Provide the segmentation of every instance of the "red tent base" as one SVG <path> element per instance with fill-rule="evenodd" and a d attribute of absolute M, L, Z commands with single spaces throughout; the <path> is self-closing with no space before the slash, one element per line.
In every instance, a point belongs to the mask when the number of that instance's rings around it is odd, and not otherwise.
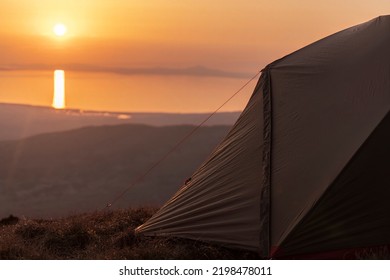
<path fill-rule="evenodd" d="M 369 260 L 383 259 L 390 260 L 390 245 L 382 245 L 380 246 L 369 247 L 355 248 L 351 248 L 332 251 L 294 255 L 287 256 L 283 255 L 283 250 L 279 248 L 272 248 L 271 253 L 272 259 L 291 260 L 348 260 L 371 259 Z"/>

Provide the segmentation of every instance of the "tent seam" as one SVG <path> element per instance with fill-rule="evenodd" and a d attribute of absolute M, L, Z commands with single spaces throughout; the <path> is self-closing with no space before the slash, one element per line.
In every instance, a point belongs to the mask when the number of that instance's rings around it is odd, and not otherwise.
<path fill-rule="evenodd" d="M 263 124 L 264 122 L 263 131 L 263 144 L 262 167 L 263 176 L 260 200 L 260 239 L 259 243 L 260 255 L 265 258 L 270 258 L 270 213 L 271 209 L 270 205 L 271 199 L 271 160 L 272 138 L 272 98 L 270 70 L 267 66 L 263 72 L 264 83 L 263 84 Z"/>

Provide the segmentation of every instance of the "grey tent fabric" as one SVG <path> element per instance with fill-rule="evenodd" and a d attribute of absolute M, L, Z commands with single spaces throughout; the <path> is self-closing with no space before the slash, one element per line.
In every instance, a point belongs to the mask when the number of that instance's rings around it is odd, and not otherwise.
<path fill-rule="evenodd" d="M 390 209 L 386 201 L 390 196 L 390 173 L 386 172 L 389 161 L 390 152 L 386 144 L 390 139 L 390 120 L 390 16 L 382 16 L 332 35 L 303 48 L 268 65 L 265 69 L 246 108 L 230 132 L 209 158 L 194 174 L 190 183 L 184 186 L 148 221 L 137 229 L 138 233 L 150 235 L 169 235 L 217 243 L 230 247 L 235 247 L 256 251 L 266 257 L 304 254 L 360 247 L 390 244 Z"/>
<path fill-rule="evenodd" d="M 390 149 L 390 113 L 378 126 L 357 152 L 340 174 L 327 189 L 312 209 L 298 222 L 279 248 L 278 254 L 292 255 L 297 253 L 306 254 L 314 252 L 334 251 L 341 248 L 358 248 L 362 246 L 371 247 L 381 244 L 389 244 L 390 226 L 390 205 L 389 201 L 390 195 L 389 189 L 390 185 L 389 167 Z"/>
<path fill-rule="evenodd" d="M 273 138 L 272 163 L 273 167 L 272 180 L 272 202 L 272 217 L 276 222 L 272 223 L 272 244 L 277 247 L 289 232 L 306 213 L 315 201 L 319 199 L 332 182 L 386 114 L 390 107 L 390 17 L 383 17 L 345 30 L 302 49 L 278 61 L 271 66 L 273 109 Z M 293 192 L 285 191 L 294 188 Z"/>
<path fill-rule="evenodd" d="M 237 122 L 225 139 L 217 148 L 210 157 L 193 175 L 190 182 L 184 186 L 148 221 L 136 230 L 145 234 L 162 235 L 172 235 L 180 237 L 212 241 L 236 247 L 254 250 L 259 247 L 260 215 L 260 183 L 262 179 L 261 165 L 262 149 L 262 121 L 252 121 L 262 117 L 262 97 L 260 87 L 256 94 L 254 94 Z"/>

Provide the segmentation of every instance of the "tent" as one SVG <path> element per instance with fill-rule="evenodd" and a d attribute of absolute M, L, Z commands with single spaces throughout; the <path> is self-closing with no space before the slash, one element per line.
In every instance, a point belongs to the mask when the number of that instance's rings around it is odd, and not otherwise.
<path fill-rule="evenodd" d="M 278 258 L 390 244 L 390 74 L 390 16 L 381 16 L 370 21 L 344 30 L 313 43 L 266 66 L 245 109 L 226 137 L 183 187 L 148 221 L 136 229 L 137 233 L 148 235 L 171 236 L 199 240 L 259 252 L 261 256 Z"/>

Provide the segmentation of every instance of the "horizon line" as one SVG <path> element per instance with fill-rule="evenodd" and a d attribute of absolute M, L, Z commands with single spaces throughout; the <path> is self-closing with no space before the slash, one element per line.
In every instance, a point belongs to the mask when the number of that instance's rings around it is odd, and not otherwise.
<path fill-rule="evenodd" d="M 252 74 L 247 72 L 233 71 L 227 71 L 215 68 L 212 68 L 200 65 L 178 68 L 172 67 L 114 67 L 85 64 L 75 64 L 72 63 L 68 64 L 27 64 L 25 65 L 15 64 L 0 66 L 0 72 L 27 71 L 53 71 L 59 69 L 66 71 L 74 72 L 97 73 L 104 73 L 131 76 L 183 76 L 204 77 L 227 78 L 241 79 L 251 77 Z"/>

